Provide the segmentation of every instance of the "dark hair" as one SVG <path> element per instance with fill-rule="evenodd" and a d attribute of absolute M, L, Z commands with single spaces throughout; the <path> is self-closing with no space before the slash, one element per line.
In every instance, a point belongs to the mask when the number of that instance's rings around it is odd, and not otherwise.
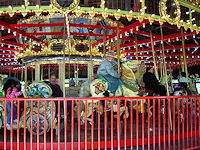
<path fill-rule="evenodd" d="M 11 94 L 13 90 L 14 86 L 15 88 L 18 82 L 14 81 L 16 82 L 12 82 L 10 86 L 11 88 L 9 94 Z"/>
<path fill-rule="evenodd" d="M 50 77 L 53 76 L 57 77 L 55 73 L 52 73 L 50 76 Z"/>
<path fill-rule="evenodd" d="M 186 73 L 185 72 L 181 72 L 181 75 L 184 77 L 186 77 Z"/>
<path fill-rule="evenodd" d="M 146 73 L 147 72 L 153 67 L 147 67 L 146 69 Z"/>

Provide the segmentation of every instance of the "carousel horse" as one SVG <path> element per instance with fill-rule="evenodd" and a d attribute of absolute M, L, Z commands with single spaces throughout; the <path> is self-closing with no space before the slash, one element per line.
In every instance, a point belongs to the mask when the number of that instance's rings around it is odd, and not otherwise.
<path fill-rule="evenodd" d="M 8 75 L 6 75 L 0 74 L 0 97 L 5 97 L 5 91 L 3 91 L 4 86 L 3 81 L 3 79 L 8 77 Z"/>
<path fill-rule="evenodd" d="M 133 61 L 129 61 L 122 63 L 122 78 L 123 84 L 121 83 L 118 88 L 115 94 L 113 95 L 116 97 L 138 97 L 139 90 L 140 90 L 136 80 L 136 78 L 135 74 L 132 69 L 138 68 L 137 67 L 139 64 L 140 66 L 140 61 L 131 60 Z M 97 79 L 96 79 L 91 82 L 86 82 L 82 84 L 79 97 L 104 97 L 103 93 L 107 90 L 109 82 L 103 77 L 99 75 L 96 76 Z M 90 108 L 92 107 L 92 100 L 88 100 L 87 103 L 87 117 L 88 121 L 91 121 L 90 115 L 91 117 L 92 112 Z M 85 101 L 82 102 L 81 113 L 81 118 L 84 123 L 85 120 L 85 105 L 84 107 Z M 113 111 L 115 112 L 119 111 L 117 109 L 117 102 L 115 99 L 113 102 Z M 93 100 L 94 108 L 96 111 L 98 108 L 98 100 Z M 124 113 L 125 109 L 126 108 L 122 105 L 121 104 L 120 111 L 120 116 Z M 110 101 L 107 102 L 107 106 L 108 110 L 106 111 L 110 110 L 111 104 L 110 106 Z M 126 111 L 126 115 L 127 117 L 129 116 L 128 109 L 127 107 Z M 136 108 L 136 103 L 134 100 L 134 106 L 132 107 Z M 103 112 L 103 108 L 101 105 L 101 115 Z"/>
<path fill-rule="evenodd" d="M 25 98 L 50 98 L 52 95 L 52 91 L 50 87 L 45 83 L 41 82 L 35 82 L 24 88 L 23 94 Z M 55 114 L 56 107 L 54 101 L 53 104 L 53 118 L 52 118 L 51 113 L 51 101 L 46 101 L 46 104 L 44 101 L 40 101 L 39 108 L 39 122 L 40 126 L 39 133 L 41 136 L 44 132 L 44 115 L 45 103 L 46 105 L 46 129 L 47 133 L 50 129 L 51 125 L 51 119 L 52 119 L 54 120 L 54 125 L 52 126 L 55 126 Z M 32 104 L 29 100 L 27 105 L 26 103 L 26 125 L 29 131 L 31 130 L 31 105 L 33 105 L 33 127 L 33 134 L 36 135 L 37 133 L 37 126 L 38 108 L 38 101 L 33 101 Z M 20 119 L 20 127 L 24 127 L 24 112 L 23 112 Z"/>
<path fill-rule="evenodd" d="M 4 119 L 4 102 L 2 101 L 0 101 L 0 129 L 4 127 L 3 125 Z M 0 74 L 0 97 L 5 97 L 5 91 L 2 89 L 4 88 L 3 79 L 8 77 L 8 75 L 6 75 Z"/>

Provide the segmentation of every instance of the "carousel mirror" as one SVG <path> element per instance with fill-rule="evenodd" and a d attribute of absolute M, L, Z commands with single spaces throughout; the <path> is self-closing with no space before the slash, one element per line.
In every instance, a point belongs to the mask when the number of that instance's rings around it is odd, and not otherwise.
<path fill-rule="evenodd" d="M 89 49 L 88 45 L 82 44 L 77 44 L 75 47 L 76 51 L 81 52 L 87 52 Z"/>
<path fill-rule="evenodd" d="M 65 48 L 66 47 L 64 43 L 53 43 L 51 47 L 51 50 L 56 51 L 63 51 Z"/>
<path fill-rule="evenodd" d="M 56 0 L 56 1 L 60 6 L 65 8 L 70 6 L 73 2 L 75 0 Z"/>
<path fill-rule="evenodd" d="M 176 18 L 177 14 L 177 6 L 174 0 L 167 0 L 166 3 L 166 7 L 167 7 L 166 11 L 168 15 L 169 18 L 174 19 Z"/>

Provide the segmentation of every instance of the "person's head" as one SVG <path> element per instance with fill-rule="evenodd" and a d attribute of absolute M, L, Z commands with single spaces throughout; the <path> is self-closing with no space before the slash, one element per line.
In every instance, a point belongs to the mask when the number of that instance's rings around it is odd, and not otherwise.
<path fill-rule="evenodd" d="M 112 62 L 114 59 L 114 53 L 112 52 L 108 52 L 110 51 L 106 52 L 106 57 L 105 58 L 110 62 Z"/>
<path fill-rule="evenodd" d="M 186 77 L 186 73 L 185 72 L 181 72 L 181 77 Z"/>
<path fill-rule="evenodd" d="M 57 79 L 55 74 L 51 74 L 50 79 L 50 83 L 53 85 L 57 84 L 56 83 L 56 79 Z"/>
<path fill-rule="evenodd" d="M 153 73 L 154 71 L 153 67 L 150 67 L 150 66 L 146 68 L 146 72 L 148 72 Z"/>

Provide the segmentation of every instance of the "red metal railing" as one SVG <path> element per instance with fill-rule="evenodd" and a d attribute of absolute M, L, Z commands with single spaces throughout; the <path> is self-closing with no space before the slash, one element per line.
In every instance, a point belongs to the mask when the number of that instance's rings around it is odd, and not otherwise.
<path fill-rule="evenodd" d="M 200 114 L 200 96 L 183 96 L 179 97 L 175 96 L 169 97 L 136 97 L 94 98 L 73 98 L 39 99 L 30 99 L 20 98 L 12 99 L 0 98 L 0 121 L 1 127 L 5 129 L 0 131 L 0 149 L 15 149 L 19 150 L 24 149 L 52 149 L 79 149 L 115 149 L 113 148 L 122 149 L 155 149 L 200 149 Z M 11 110 L 11 116 L 10 131 L 6 129 L 7 117 L 7 101 L 10 101 L 12 111 L 14 107 L 17 107 L 17 125 L 13 119 L 15 115 Z M 17 105 L 13 104 L 17 100 Z"/>

